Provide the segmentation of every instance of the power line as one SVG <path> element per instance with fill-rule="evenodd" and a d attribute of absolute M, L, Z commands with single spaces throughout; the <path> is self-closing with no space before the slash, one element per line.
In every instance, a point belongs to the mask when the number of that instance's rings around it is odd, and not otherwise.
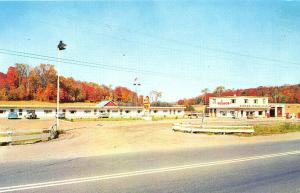
<path fill-rule="evenodd" d="M 188 79 L 193 79 L 198 77 L 192 76 L 185 76 L 176 74 L 166 73 L 154 71 L 138 70 L 139 69 L 121 67 L 117 66 L 108 65 L 97 63 L 81 61 L 70 59 L 63 58 L 59 58 L 60 62 L 66 64 L 70 64 L 87 67 L 98 68 L 106 70 L 117 71 L 121 72 L 136 73 L 141 73 L 147 75 L 152 75 L 156 76 L 174 78 L 175 75 L 176 79 L 178 77 Z M 11 50 L 1 49 L 0 53 L 3 54 L 15 56 L 28 58 L 33 59 L 41 60 L 45 59 L 49 61 L 56 62 L 57 62 L 57 58 L 55 57 L 42 55 L 29 53 L 25 52 L 13 51 Z"/>
<path fill-rule="evenodd" d="M 144 36 L 147 36 L 154 39 L 162 40 L 176 43 L 177 44 L 183 45 L 200 49 L 204 50 L 208 50 L 226 54 L 234 56 L 245 57 L 253 59 L 267 61 L 277 63 L 286 63 L 294 65 L 300 65 L 299 63 L 283 60 L 276 59 L 253 55 L 229 50 L 221 49 L 205 46 L 193 44 L 192 43 L 183 41 L 155 35 L 147 33 L 142 33 L 138 32 L 140 34 Z M 136 35 L 137 31 L 127 28 L 123 26 L 118 26 L 118 28 L 124 31 L 126 31 L 130 33 L 135 33 Z M 113 25 L 102 22 L 96 21 L 93 22 L 100 23 L 106 26 L 107 27 L 111 28 L 114 26 Z M 183 51 L 182 49 L 178 49 L 170 48 L 169 46 L 170 49 L 178 51 Z M 71 21 L 74 21 L 64 15 L 63 17 Z M 161 48 L 168 49 L 168 47 L 167 47 L 158 46 L 159 47 Z M 206 55 L 212 57 L 216 57 L 218 56 Z M 157 45 L 152 44 L 153 46 L 157 46 Z M 92 20 L 90 19 L 86 19 L 90 21 Z M 198 54 L 200 53 L 199 51 Z"/>
<path fill-rule="evenodd" d="M 106 70 L 122 72 L 133 73 L 140 73 L 145 75 L 161 77 L 166 78 L 176 79 L 180 78 L 188 80 L 200 80 L 204 77 L 199 77 L 194 75 L 190 75 L 186 76 L 182 74 L 166 73 L 155 71 L 139 70 L 139 69 L 109 65 L 98 63 L 81 61 L 72 59 L 64 58 L 59 58 L 60 62 L 65 64 L 69 64 L 86 67 L 96 68 Z M 3 54 L 16 56 L 39 60 L 47 60 L 53 62 L 57 62 L 57 58 L 52 56 L 46 56 L 44 55 L 25 52 L 11 50 L 3 49 L 0 48 L 0 53 Z M 229 74 L 232 76 L 242 76 L 240 73 L 234 74 Z"/>
<path fill-rule="evenodd" d="M 213 48 L 205 46 L 197 45 L 186 42 L 179 40 L 172 39 L 164 37 L 160 37 L 150 34 L 146 33 L 142 33 L 142 35 L 151 37 L 151 38 L 164 40 L 165 41 L 172 41 L 178 44 L 179 44 L 200 49 L 204 50 L 208 50 L 222 53 L 233 56 L 237 56 L 261 61 L 265 61 L 275 63 L 277 63 L 277 67 L 285 68 L 288 67 L 295 66 L 299 66 L 300 64 L 296 62 L 287 61 L 283 60 L 269 58 L 258 56 L 242 53 L 221 49 Z M 184 52 L 188 52 L 190 54 L 194 54 L 198 56 L 201 55 L 219 60 L 224 60 L 237 61 L 233 58 L 231 58 L 223 57 L 219 55 L 213 55 L 205 53 L 198 51 L 193 51 L 189 50 L 189 51 L 172 47 L 159 45 L 157 44 L 151 44 L 144 42 L 129 39 L 118 36 L 116 36 L 99 32 L 96 31 L 95 33 L 114 39 L 118 39 L 124 41 L 137 44 L 139 45 L 155 47 L 156 48 L 175 51 L 180 53 Z M 118 27 L 130 33 L 136 32 L 128 28 L 122 27 Z M 51 23 L 40 20 L 36 20 L 38 21 L 42 23 L 43 23 L 57 27 L 57 23 L 56 25 L 51 24 Z M 113 26 L 105 23 L 96 21 L 97 23 L 101 23 L 110 28 Z M 257 64 L 264 65 L 268 65 L 270 64 L 262 63 L 264 64 L 259 63 Z M 65 16 L 64 16 L 64 18 L 69 19 L 67 20 L 74 21 Z M 281 63 L 290 64 L 290 66 L 284 65 Z"/>

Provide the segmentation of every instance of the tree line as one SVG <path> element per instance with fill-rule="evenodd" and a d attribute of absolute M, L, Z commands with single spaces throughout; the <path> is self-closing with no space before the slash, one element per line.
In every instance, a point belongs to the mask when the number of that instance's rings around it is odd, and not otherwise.
<path fill-rule="evenodd" d="M 211 93 L 207 88 L 203 89 L 200 95 L 196 97 L 193 98 L 181 99 L 177 101 L 178 104 L 187 106 L 199 104 L 206 104 L 206 106 L 209 102 L 209 97 L 232 96 L 236 95 L 237 96 L 264 96 L 269 98 L 269 103 L 300 103 L 300 83 L 295 85 L 272 86 L 261 86 L 256 88 L 238 89 L 227 89 L 226 90 L 224 86 L 220 86 L 216 87 Z"/>
<path fill-rule="evenodd" d="M 7 72 L 5 73 L 0 72 L 0 100 L 18 101 L 19 100 L 28 100 L 47 101 L 52 102 L 56 101 L 57 85 L 57 73 L 53 65 L 49 64 L 41 64 L 35 67 L 31 67 L 26 64 L 18 64 L 8 67 Z M 122 86 L 118 86 L 112 89 L 112 86 L 100 85 L 95 83 L 75 80 L 75 78 L 60 76 L 60 102 L 96 102 L 104 100 L 113 100 L 118 102 L 123 105 L 129 105 L 142 104 L 143 100 L 143 96 L 139 96 L 134 92 L 127 88 Z"/>

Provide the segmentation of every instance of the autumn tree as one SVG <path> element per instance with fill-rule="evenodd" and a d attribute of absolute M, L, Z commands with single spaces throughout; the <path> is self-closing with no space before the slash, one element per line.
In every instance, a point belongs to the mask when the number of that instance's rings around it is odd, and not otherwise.
<path fill-rule="evenodd" d="M 223 86 L 220 86 L 216 87 L 216 88 L 214 92 L 216 94 L 218 95 L 216 96 L 221 96 L 225 89 L 225 87 Z"/>
<path fill-rule="evenodd" d="M 204 88 L 201 92 L 202 92 L 202 95 L 204 99 L 203 102 L 204 100 L 203 104 L 207 104 L 207 94 L 209 91 L 209 89 L 208 88 Z"/>
<path fill-rule="evenodd" d="M 18 79 L 19 81 L 18 74 L 16 68 L 17 67 L 10 66 L 8 69 L 6 76 L 7 82 L 10 90 L 16 89 L 18 86 Z"/>
<path fill-rule="evenodd" d="M 20 98 L 24 98 L 28 96 L 29 94 L 29 77 L 30 69 L 29 65 L 25 64 L 16 63 L 15 67 L 18 74 L 18 87 L 20 87 L 22 93 L 24 93 L 22 97 Z"/>
<path fill-rule="evenodd" d="M 162 93 L 163 92 L 154 90 L 150 92 L 150 95 L 152 99 L 152 101 L 157 102 L 160 97 L 161 99 L 162 95 Z"/>

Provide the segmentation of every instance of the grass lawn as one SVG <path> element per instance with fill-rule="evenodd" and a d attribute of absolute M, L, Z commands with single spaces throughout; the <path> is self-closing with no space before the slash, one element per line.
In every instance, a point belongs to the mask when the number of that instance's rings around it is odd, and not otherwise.
<path fill-rule="evenodd" d="M 119 118 L 115 117 L 117 118 L 69 118 L 65 119 L 65 120 L 73 122 L 88 121 L 128 121 L 143 120 L 143 119 L 138 117 L 136 118 Z"/>
<path fill-rule="evenodd" d="M 253 134 L 256 135 L 265 135 L 278 134 L 282 134 L 292 132 L 300 132 L 300 124 L 298 123 L 283 123 L 283 124 L 265 125 L 258 125 L 254 126 L 255 133 Z"/>
<path fill-rule="evenodd" d="M 282 134 L 294 132 L 300 132 L 300 123 L 282 123 L 282 124 L 264 125 L 255 125 L 253 128 L 255 132 L 252 134 L 235 134 L 235 135 L 248 137 L 249 136 L 264 136 L 276 134 Z"/>
<path fill-rule="evenodd" d="M 152 119 L 152 121 L 167 120 L 184 119 L 183 118 L 185 117 L 176 117 L 178 116 L 172 117 L 157 117 L 153 116 Z"/>

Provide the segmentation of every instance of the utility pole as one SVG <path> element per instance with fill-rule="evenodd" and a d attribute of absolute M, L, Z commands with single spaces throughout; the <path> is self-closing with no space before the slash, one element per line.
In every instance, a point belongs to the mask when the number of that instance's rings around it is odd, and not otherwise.
<path fill-rule="evenodd" d="M 61 50 L 65 50 L 66 49 L 65 46 L 67 45 L 62 42 L 64 41 L 60 41 L 57 47 L 57 107 L 56 112 L 57 110 L 56 115 L 56 129 L 59 130 L 59 110 L 60 94 L 60 84 L 59 69 L 59 65 L 61 61 L 60 60 L 60 52 Z"/>

